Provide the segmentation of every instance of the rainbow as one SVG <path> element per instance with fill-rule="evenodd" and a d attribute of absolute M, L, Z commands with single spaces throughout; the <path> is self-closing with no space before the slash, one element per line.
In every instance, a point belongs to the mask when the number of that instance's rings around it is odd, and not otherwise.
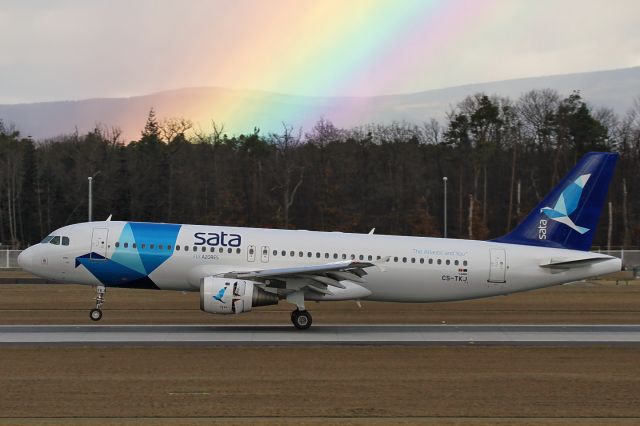
<path fill-rule="evenodd" d="M 312 123 L 324 116 L 330 119 L 347 116 L 350 122 L 367 122 L 365 104 L 362 108 L 343 107 L 339 101 L 325 102 L 317 99 L 307 107 L 286 97 L 267 92 L 244 92 L 240 89 L 291 88 L 278 91 L 295 95 L 320 97 L 343 96 L 357 97 L 374 94 L 390 94 L 388 87 L 407 92 L 412 90 L 417 76 L 429 72 L 429 67 L 453 46 L 462 43 L 472 43 L 474 33 L 487 30 L 498 4 L 496 0 L 460 0 L 446 1 L 424 0 L 341 0 L 308 1 L 286 0 L 276 3 L 267 0 L 256 2 L 233 2 L 220 16 L 242 17 L 235 27 L 224 23 L 217 31 L 236 31 L 223 56 L 210 58 L 205 63 L 206 81 L 211 85 L 229 87 L 228 82 L 236 82 L 236 91 L 224 91 L 200 105 L 188 105 L 190 117 L 206 126 L 211 119 L 223 124 L 230 133 L 250 132 L 261 117 L 294 125 Z M 500 8 L 509 8 L 512 2 L 501 3 Z M 460 58 L 460 66 L 464 67 L 465 59 Z"/>

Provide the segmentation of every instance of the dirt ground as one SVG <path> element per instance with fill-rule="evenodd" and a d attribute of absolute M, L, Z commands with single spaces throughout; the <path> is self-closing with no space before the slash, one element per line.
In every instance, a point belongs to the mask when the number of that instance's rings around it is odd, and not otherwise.
<path fill-rule="evenodd" d="M 640 322 L 640 280 L 617 281 L 609 279 L 571 284 L 509 295 L 469 301 L 422 304 L 383 303 L 362 301 L 360 309 L 355 302 L 308 303 L 307 307 L 313 316 L 314 324 L 337 324 L 341 323 L 360 324 L 385 323 L 399 324 L 530 323 L 600 323 L 604 324 L 621 323 L 633 324 Z M 199 293 L 189 293 L 147 290 L 108 289 L 101 324 L 288 324 L 292 306 L 284 301 L 276 306 L 256 308 L 253 312 L 230 316 L 221 316 L 204 313 L 199 310 Z M 68 285 L 55 285 L 1 284 L 0 289 L 0 324 L 92 324 L 87 313 L 93 306 L 94 291 L 90 286 Z"/>
<path fill-rule="evenodd" d="M 115 414 L 136 424 L 168 417 L 195 421 L 208 417 L 253 424 L 257 417 L 268 423 L 289 420 L 298 424 L 315 421 L 355 423 L 364 420 L 422 422 L 441 420 L 464 423 L 473 419 L 478 424 L 495 424 L 497 420 L 536 423 L 543 421 L 583 422 L 588 418 L 602 420 L 640 420 L 640 348 L 579 347 L 370 347 L 275 347 L 97 348 L 61 347 L 37 348 L 5 347 L 0 349 L 0 414 L 6 421 L 15 416 L 29 422 L 39 417 L 105 420 Z"/>
<path fill-rule="evenodd" d="M 512 347 L 490 346 L 466 347 L 369 346 L 347 347 L 63 347 L 0 347 L 0 425 L 91 425 L 114 424 L 137 425 L 200 425 L 218 422 L 234 425 L 400 424 L 489 425 L 561 425 L 640 424 L 640 347 Z M 638 323 L 640 319 L 640 281 L 616 282 L 611 279 L 580 283 L 480 300 L 431 304 L 407 304 L 362 302 L 362 309 L 353 302 L 309 304 L 315 324 L 420 323 Z M 198 293 L 108 289 L 102 324 L 289 324 L 290 305 L 284 303 L 236 316 L 217 316 L 199 312 Z M 87 324 L 94 291 L 89 287 L 61 285 L 4 285 L 0 285 L 0 324 Z"/>

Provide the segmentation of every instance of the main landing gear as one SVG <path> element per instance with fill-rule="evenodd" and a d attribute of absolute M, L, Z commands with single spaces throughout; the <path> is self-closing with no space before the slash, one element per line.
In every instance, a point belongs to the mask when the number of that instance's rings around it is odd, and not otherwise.
<path fill-rule="evenodd" d="M 312 316 L 308 311 L 304 310 L 296 309 L 291 314 L 291 320 L 293 324 L 297 329 L 302 330 L 308 329 L 312 324 Z"/>
<path fill-rule="evenodd" d="M 309 312 L 305 309 L 304 302 L 304 292 L 300 290 L 287 294 L 286 298 L 287 302 L 291 303 L 296 305 L 296 309 L 291 313 L 291 320 L 293 324 L 297 329 L 302 330 L 306 330 L 311 326 L 312 322 L 312 318 Z"/>
<path fill-rule="evenodd" d="M 100 285 L 95 287 L 96 289 L 96 297 L 95 299 L 96 303 L 96 307 L 90 311 L 90 315 L 91 320 L 95 321 L 99 321 L 102 317 L 102 313 L 101 308 L 105 301 L 105 295 L 106 289 L 104 286 Z"/>

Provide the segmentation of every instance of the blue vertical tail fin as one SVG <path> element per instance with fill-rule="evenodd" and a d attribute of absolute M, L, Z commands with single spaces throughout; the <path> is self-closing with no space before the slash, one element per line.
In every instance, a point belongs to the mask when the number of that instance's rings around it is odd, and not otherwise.
<path fill-rule="evenodd" d="M 618 154 L 592 152 L 585 155 L 561 181 L 533 210 L 517 227 L 507 234 L 492 241 L 505 243 L 563 248 L 588 251 L 591 245 L 617 161 Z"/>

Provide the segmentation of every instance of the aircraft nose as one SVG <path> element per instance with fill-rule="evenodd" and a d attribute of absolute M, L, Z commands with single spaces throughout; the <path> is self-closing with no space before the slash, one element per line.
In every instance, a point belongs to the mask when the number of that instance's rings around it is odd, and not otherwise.
<path fill-rule="evenodd" d="M 32 267 L 32 261 L 33 253 L 31 249 L 24 249 L 18 256 L 17 261 L 19 266 L 23 269 L 29 271 Z"/>

